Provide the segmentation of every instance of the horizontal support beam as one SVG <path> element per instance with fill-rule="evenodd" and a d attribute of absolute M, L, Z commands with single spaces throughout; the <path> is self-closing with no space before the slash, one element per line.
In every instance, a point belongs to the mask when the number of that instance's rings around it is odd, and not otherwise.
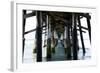
<path fill-rule="evenodd" d="M 55 15 L 56 18 L 57 16 L 57 19 L 62 21 L 68 24 L 70 24 L 70 21 L 69 21 L 65 18 L 61 16 L 57 15 Z M 49 14 L 47 15 L 49 15 L 53 17 L 54 17 L 53 15 Z"/>
<path fill-rule="evenodd" d="M 83 29 L 87 30 L 89 29 L 83 26 L 80 27 Z M 78 26 L 79 28 L 79 25 Z"/>
<path fill-rule="evenodd" d="M 33 30 L 30 30 L 24 33 L 25 34 L 27 34 L 31 32 L 36 31 L 36 29 L 31 29 Z"/>
<path fill-rule="evenodd" d="M 25 14 L 24 17 L 25 18 L 31 17 L 36 15 L 37 14 L 33 11 L 32 13 Z"/>
<path fill-rule="evenodd" d="M 79 13 L 78 15 L 85 17 L 89 19 L 91 19 L 91 16 L 87 13 Z"/>
<path fill-rule="evenodd" d="M 30 32 L 36 31 L 36 27 L 35 29 L 30 30 L 24 33 L 25 34 L 32 33 Z M 47 29 L 42 29 L 45 30 Z M 43 32 L 43 34 L 44 34 L 44 33 Z"/>
<path fill-rule="evenodd" d="M 42 34 L 46 34 L 47 36 L 47 32 L 42 32 Z"/>
<path fill-rule="evenodd" d="M 86 33 L 87 32 L 82 30 L 82 32 Z M 76 30 L 81 31 L 79 29 Z"/>

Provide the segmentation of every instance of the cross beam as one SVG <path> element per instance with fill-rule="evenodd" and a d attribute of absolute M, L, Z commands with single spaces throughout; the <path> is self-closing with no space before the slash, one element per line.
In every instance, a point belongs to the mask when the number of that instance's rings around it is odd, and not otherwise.
<path fill-rule="evenodd" d="M 28 18 L 34 16 L 36 16 L 36 12 L 34 10 L 33 12 L 26 14 L 24 14 L 24 18 Z"/>

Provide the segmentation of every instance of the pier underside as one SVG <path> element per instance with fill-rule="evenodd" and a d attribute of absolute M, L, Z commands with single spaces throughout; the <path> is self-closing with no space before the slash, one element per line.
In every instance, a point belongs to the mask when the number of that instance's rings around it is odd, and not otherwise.
<path fill-rule="evenodd" d="M 34 62 L 51 61 L 59 61 L 76 60 L 80 60 L 89 59 L 91 57 L 90 53 L 91 35 L 91 23 L 90 25 L 91 15 L 88 13 L 83 13 L 65 12 L 61 12 L 43 11 L 37 11 L 32 10 L 28 11 L 29 10 L 23 10 L 23 44 L 23 52 L 22 54 L 23 58 L 23 62 Z M 28 30 L 27 29 L 30 25 L 29 26 L 28 21 L 32 21 L 31 22 L 32 29 Z"/>

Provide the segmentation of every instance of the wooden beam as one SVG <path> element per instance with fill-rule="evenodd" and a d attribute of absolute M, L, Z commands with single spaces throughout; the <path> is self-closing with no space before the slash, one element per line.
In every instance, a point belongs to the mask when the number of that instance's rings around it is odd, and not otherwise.
<path fill-rule="evenodd" d="M 25 32 L 24 35 L 32 32 L 36 31 L 36 28 Z M 47 29 L 42 29 L 45 30 Z"/>
<path fill-rule="evenodd" d="M 42 32 L 42 34 L 47 34 L 47 32 Z"/>
<path fill-rule="evenodd" d="M 85 47 L 83 37 L 81 26 L 80 17 L 78 14 L 78 19 L 79 29 L 81 41 L 83 52 L 83 57 L 85 55 L 86 51 L 85 52 Z"/>
<path fill-rule="evenodd" d="M 51 15 L 53 14 L 49 14 L 54 20 L 54 21 L 58 22 L 56 21 L 60 21 L 59 20 L 68 24 L 69 24 L 71 23 L 67 20 L 65 19 L 67 18 L 63 18 L 65 17 L 58 15 L 53 15 L 55 14 Z M 57 17 L 57 19 L 55 18 L 53 17 Z M 65 26 L 67 26 L 66 24 Z"/>
<path fill-rule="evenodd" d="M 47 14 L 46 21 L 47 19 L 46 24 L 48 29 L 48 33 L 47 46 L 47 61 L 50 61 L 51 59 L 51 33 L 50 35 L 51 31 L 50 20 L 48 15 Z"/>
<path fill-rule="evenodd" d="M 87 32 L 82 30 L 82 32 L 86 33 Z M 79 31 L 80 31 L 80 29 L 76 29 Z"/>
<path fill-rule="evenodd" d="M 91 19 L 87 18 L 87 23 L 89 36 L 90 41 L 91 43 L 91 27 L 90 20 Z"/>
<path fill-rule="evenodd" d="M 79 25 L 77 26 L 83 29 L 88 30 L 89 30 L 89 29 L 83 26 L 79 26 Z"/>
<path fill-rule="evenodd" d="M 36 31 L 36 28 L 25 32 L 24 34 L 26 34 Z"/>
<path fill-rule="evenodd" d="M 71 60 L 72 59 L 71 56 L 71 42 L 70 38 L 71 30 L 70 32 L 71 29 L 69 24 L 68 26 L 67 33 L 65 33 L 69 35 L 68 36 L 67 46 L 68 44 L 67 49 L 67 60 Z M 70 22 L 71 24 L 71 21 Z"/>
<path fill-rule="evenodd" d="M 78 15 L 85 17 L 89 19 L 91 19 L 91 16 L 87 13 L 78 13 Z"/>
<path fill-rule="evenodd" d="M 34 16 L 36 16 L 36 12 L 34 10 L 33 12 L 26 14 L 24 14 L 24 18 L 28 18 Z"/>
<path fill-rule="evenodd" d="M 37 62 L 41 62 L 42 60 L 42 12 L 41 11 L 37 11 L 36 13 L 37 17 L 37 25 L 36 30 L 37 28 L 36 33 L 36 46 L 37 58 Z"/>
<path fill-rule="evenodd" d="M 22 56 L 24 56 L 24 51 L 25 41 L 24 32 L 25 34 L 25 29 L 26 19 L 24 17 L 25 13 L 26 15 L 26 10 L 23 10 L 23 21 L 22 34 L 23 41 L 22 48 L 23 48 L 22 51 Z"/>
<path fill-rule="evenodd" d="M 73 45 L 73 60 L 77 60 L 78 58 L 78 51 L 77 53 L 78 49 L 78 48 L 77 44 L 78 46 L 77 41 L 78 41 L 77 34 L 76 21 L 76 14 L 74 13 L 72 13 L 72 23 L 74 27 L 73 30 L 72 34 L 73 36 L 72 35 Z"/>

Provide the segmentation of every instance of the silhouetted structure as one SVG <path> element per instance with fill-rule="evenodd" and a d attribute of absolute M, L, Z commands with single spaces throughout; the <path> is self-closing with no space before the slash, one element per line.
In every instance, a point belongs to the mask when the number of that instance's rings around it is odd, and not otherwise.
<path fill-rule="evenodd" d="M 83 34 L 84 33 L 86 32 L 81 29 L 88 30 L 90 41 L 91 43 L 91 27 L 90 23 L 91 15 L 90 17 L 89 13 L 82 13 L 66 12 L 60 12 L 44 11 L 32 11 L 32 13 L 28 13 L 27 15 L 26 10 L 23 10 L 23 55 L 24 53 L 24 46 L 25 40 L 24 35 L 34 31 L 36 31 L 36 48 L 37 58 L 37 62 L 41 62 L 42 60 L 42 34 L 43 34 L 47 34 L 47 46 L 46 44 L 47 50 L 47 61 L 51 60 L 52 56 L 52 53 L 55 53 L 55 47 L 57 44 L 58 39 L 55 39 L 54 36 L 54 32 L 57 32 L 59 39 L 63 33 L 64 37 L 65 35 L 67 36 L 63 38 L 62 42 L 61 42 L 65 50 L 66 60 L 77 60 L 78 58 L 78 53 L 79 47 L 77 31 L 81 32 L 80 33 L 81 42 L 83 51 L 83 55 L 85 56 L 85 48 Z M 35 29 L 25 32 L 25 24 L 26 18 L 30 17 L 32 16 L 36 16 L 37 20 L 37 22 L 36 29 Z M 81 23 L 80 18 L 81 20 L 84 16 L 87 20 L 87 24 L 88 28 L 82 26 Z M 52 42 L 54 44 L 52 48 L 51 46 Z M 43 30 L 46 30 L 46 32 L 44 33 L 43 32 Z"/>

